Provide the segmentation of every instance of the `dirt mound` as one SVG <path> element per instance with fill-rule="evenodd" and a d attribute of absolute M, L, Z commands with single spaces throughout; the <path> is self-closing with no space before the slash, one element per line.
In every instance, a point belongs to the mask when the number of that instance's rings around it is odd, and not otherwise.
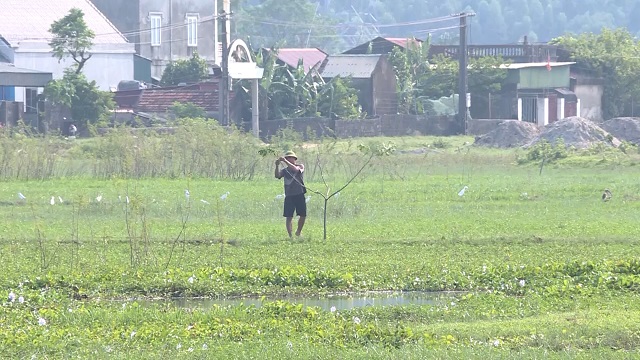
<path fill-rule="evenodd" d="M 620 145 L 620 141 L 612 135 L 607 132 L 594 123 L 584 118 L 578 117 L 570 117 L 555 122 L 544 127 L 541 133 L 532 140 L 526 147 L 534 145 L 543 140 L 545 140 L 554 145 L 558 139 L 563 139 L 566 146 L 582 149 L 589 148 L 599 143 L 602 143 L 616 147 Z"/>
<path fill-rule="evenodd" d="M 619 139 L 633 143 L 640 146 L 640 118 L 626 117 L 620 117 L 611 119 L 601 124 L 601 126 L 603 129 Z"/>
<path fill-rule="evenodd" d="M 539 134 L 539 129 L 535 124 L 516 120 L 505 120 L 499 124 L 496 128 L 487 134 L 476 137 L 474 145 L 479 146 L 503 148 L 507 148 L 518 147 L 528 143 L 537 135 Z"/>

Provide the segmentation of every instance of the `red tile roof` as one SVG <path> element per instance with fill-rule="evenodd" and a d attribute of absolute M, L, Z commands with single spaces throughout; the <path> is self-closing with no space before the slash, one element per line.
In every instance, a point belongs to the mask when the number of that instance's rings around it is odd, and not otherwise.
<path fill-rule="evenodd" d="M 388 38 L 383 38 L 383 39 L 393 43 L 404 48 L 406 48 L 409 41 L 410 41 L 414 44 L 418 44 L 422 42 L 422 40 L 417 39 L 397 38 L 390 38 L 386 37 Z"/>
<path fill-rule="evenodd" d="M 162 113 L 167 112 L 170 107 L 176 102 L 183 103 L 192 103 L 208 112 L 215 112 L 219 111 L 219 100 L 217 91 L 189 90 L 181 89 L 161 90 L 163 89 L 151 90 L 143 90 L 137 103 L 134 108 L 135 111 L 153 113 Z"/>
<path fill-rule="evenodd" d="M 318 48 L 283 48 L 278 50 L 277 57 L 279 60 L 292 67 L 297 67 L 299 60 L 302 60 L 305 73 L 309 71 L 314 66 L 319 63 L 321 63 L 327 58 L 327 54 Z"/>

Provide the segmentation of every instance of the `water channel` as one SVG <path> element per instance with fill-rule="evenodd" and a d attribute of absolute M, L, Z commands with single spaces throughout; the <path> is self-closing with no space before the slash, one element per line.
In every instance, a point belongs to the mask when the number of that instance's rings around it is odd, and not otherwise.
<path fill-rule="evenodd" d="M 268 302 L 280 300 L 311 307 L 319 307 L 326 311 L 335 310 L 346 310 L 368 306 L 381 307 L 388 306 L 433 305 L 448 304 L 460 293 L 450 292 L 376 292 L 371 293 L 344 295 L 335 295 L 319 297 L 292 297 L 270 298 L 248 298 L 226 299 L 198 298 L 178 298 L 166 300 L 148 300 L 141 303 L 171 305 L 179 308 L 202 309 L 206 309 L 215 306 L 239 306 L 239 305 L 260 307 L 263 302 Z"/>

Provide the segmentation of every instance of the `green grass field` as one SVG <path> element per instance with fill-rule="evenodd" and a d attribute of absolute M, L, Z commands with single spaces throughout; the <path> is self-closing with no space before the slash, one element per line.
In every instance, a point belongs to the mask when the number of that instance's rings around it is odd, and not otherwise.
<path fill-rule="evenodd" d="M 143 137 L 132 139 L 120 134 L 107 139 L 92 139 L 56 145 L 59 158 L 49 177 L 16 175 L 16 166 L 35 169 L 31 162 L 21 163 L 5 154 L 0 161 L 13 175 L 0 182 L 0 252 L 4 271 L 0 272 L 0 358 L 179 358 L 288 359 L 561 358 L 636 358 L 640 344 L 640 247 L 640 184 L 637 177 L 638 156 L 609 151 L 577 154 L 540 168 L 540 163 L 516 164 L 527 151 L 482 149 L 464 145 L 473 139 L 419 137 L 314 143 L 282 143 L 276 146 L 295 148 L 307 168 L 307 186 L 325 193 L 325 180 L 333 191 L 346 182 L 364 162 L 355 145 L 375 141 L 394 142 L 398 150 L 391 156 L 374 159 L 357 179 L 327 203 L 327 240 L 323 240 L 322 197 L 311 192 L 308 220 L 301 239 L 287 239 L 282 216 L 282 183 L 272 177 L 273 159 L 256 155 L 260 145 L 229 149 L 202 148 L 213 164 L 240 169 L 240 162 L 253 164 L 251 176 L 239 181 L 213 166 L 210 177 L 194 174 L 179 176 L 174 170 L 199 157 L 174 149 L 163 158 L 156 153 L 158 144 L 175 140 Z M 449 301 L 423 306 L 368 307 L 334 312 L 296 305 L 294 297 L 384 291 L 457 291 Z M 182 309 L 148 299 L 178 297 L 266 297 L 265 306 L 218 306 L 208 309 Z M 112 152 L 115 143 L 138 142 L 139 158 Z M 603 188 L 611 189 L 614 198 L 607 202 L 600 200 Z M 31 143 L 23 146 L 33 154 L 42 149 Z M 463 197 L 457 195 L 462 186 L 469 186 Z M 107 178 L 107 166 L 116 174 Z"/>

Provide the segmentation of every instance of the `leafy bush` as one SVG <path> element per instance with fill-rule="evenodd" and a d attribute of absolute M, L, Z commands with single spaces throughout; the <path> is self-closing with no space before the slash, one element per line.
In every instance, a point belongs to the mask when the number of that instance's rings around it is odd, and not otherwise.
<path fill-rule="evenodd" d="M 519 163 L 533 162 L 540 161 L 551 162 L 568 157 L 570 153 L 565 144 L 563 139 L 559 138 L 553 145 L 546 140 L 543 140 L 530 147 L 524 159 L 519 159 Z"/>

